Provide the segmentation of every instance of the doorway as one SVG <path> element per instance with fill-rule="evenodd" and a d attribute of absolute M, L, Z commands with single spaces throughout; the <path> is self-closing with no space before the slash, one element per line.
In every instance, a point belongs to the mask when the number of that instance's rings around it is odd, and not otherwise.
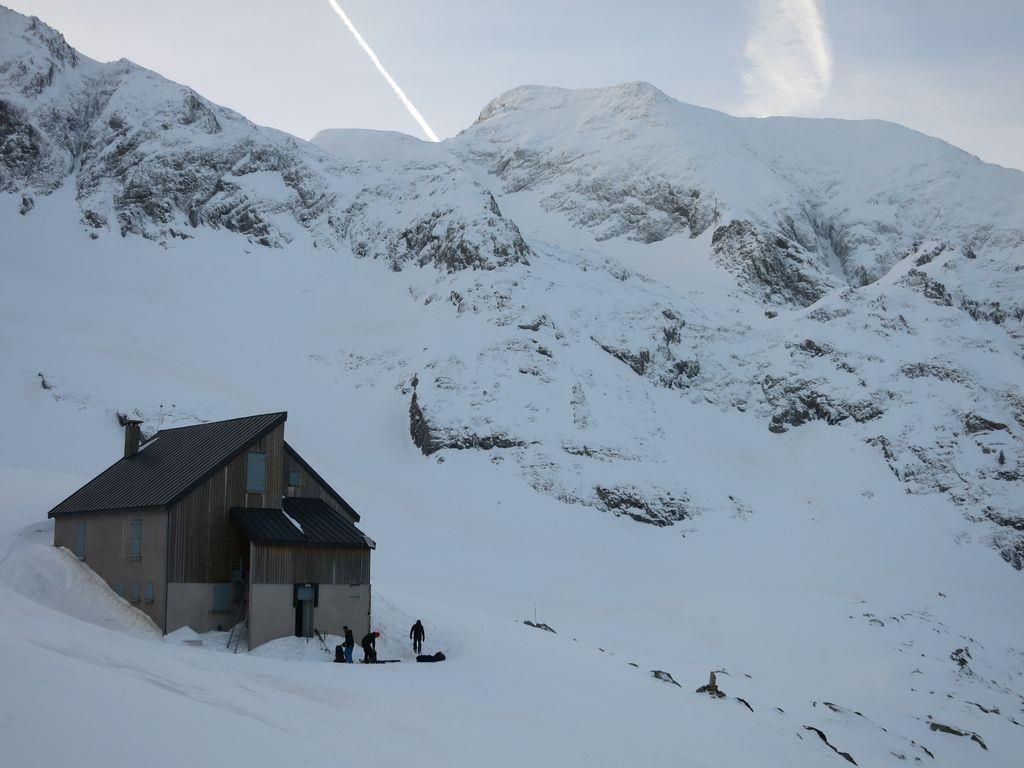
<path fill-rule="evenodd" d="M 295 585 L 295 636 L 310 638 L 314 633 L 314 610 L 316 605 L 317 591 L 317 585 L 311 584 Z"/>

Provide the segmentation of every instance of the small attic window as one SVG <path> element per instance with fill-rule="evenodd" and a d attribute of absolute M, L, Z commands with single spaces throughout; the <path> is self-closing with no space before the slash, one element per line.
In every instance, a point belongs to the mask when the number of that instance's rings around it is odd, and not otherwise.
<path fill-rule="evenodd" d="M 247 478 L 246 491 L 252 493 L 266 493 L 266 470 L 267 458 L 266 453 L 258 452 L 249 452 L 247 459 Z"/>
<path fill-rule="evenodd" d="M 289 470 L 288 477 L 288 486 L 291 487 L 296 488 L 301 486 L 301 474 L 299 470 L 294 468 Z"/>

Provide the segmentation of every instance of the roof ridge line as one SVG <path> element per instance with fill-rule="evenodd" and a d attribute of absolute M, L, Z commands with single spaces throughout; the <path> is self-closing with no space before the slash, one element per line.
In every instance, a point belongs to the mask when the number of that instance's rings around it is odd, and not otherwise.
<path fill-rule="evenodd" d="M 227 423 L 237 421 L 268 416 L 282 416 L 287 417 L 287 411 L 276 411 L 274 412 L 269 412 L 212 421 L 201 421 L 197 423 L 185 425 L 177 427 L 171 427 L 159 429 L 150 440 L 150 441 L 160 434 L 166 432 Z"/>

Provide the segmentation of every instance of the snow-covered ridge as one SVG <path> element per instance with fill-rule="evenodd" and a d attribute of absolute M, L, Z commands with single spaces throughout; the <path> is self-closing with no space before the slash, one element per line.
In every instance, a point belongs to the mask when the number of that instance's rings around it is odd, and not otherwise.
<path fill-rule="evenodd" d="M 369 765 L 784 765 L 799 768 L 857 765 L 1017 768 L 1024 740 L 1024 607 L 1019 598 L 1024 555 L 1024 410 L 1018 177 L 891 124 L 739 119 L 678 103 L 645 83 L 580 92 L 529 86 L 499 97 L 464 134 L 439 146 L 385 131 L 322 131 L 311 144 L 261 127 L 129 62 L 91 63 L 44 24 L 0 9 L 0 401 L 8 440 L 0 442 L 0 703 L 4 756 L 13 765 L 122 765 L 145 754 L 152 767 L 245 761 L 254 765 L 330 764 L 353 754 Z M 154 429 L 284 408 L 304 453 L 360 512 L 375 541 L 373 621 L 392 666 L 338 668 L 315 643 L 292 642 L 251 655 L 211 652 L 225 637 L 154 637 L 152 625 L 68 552 L 54 549 L 45 510 L 118 457 L 124 440 L 117 414 L 133 414 Z M 428 651 L 445 650 L 446 664 L 415 665 L 406 632 L 417 616 L 428 625 Z M 865 286 L 848 266 L 886 255 Z M 696 693 L 713 669 L 725 698 Z"/>
<path fill-rule="evenodd" d="M 514 89 L 486 105 L 478 120 L 453 142 L 461 153 L 486 165 L 501 181 L 506 192 L 532 191 L 546 210 L 559 213 L 603 239 L 623 236 L 649 244 L 683 231 L 693 237 L 715 227 L 716 257 L 759 297 L 782 303 L 808 304 L 839 284 L 864 285 L 881 277 L 919 241 L 938 240 L 973 250 L 1019 248 L 1024 244 L 1024 173 L 987 164 L 944 142 L 888 122 L 779 118 L 739 118 L 677 102 L 647 83 L 629 83 L 608 88 L 575 91 L 535 86 Z M 789 279 L 765 274 L 775 264 L 809 286 L 807 291 L 792 291 Z"/>
<path fill-rule="evenodd" d="M 426 455 L 478 449 L 514 462 L 530 486 L 561 499 L 663 526 L 755 502 L 677 472 L 682 457 L 692 464 L 690 429 L 739 435 L 751 429 L 763 440 L 819 421 L 871 446 L 912 493 L 945 493 L 980 524 L 979 532 L 1016 568 L 1024 564 L 1020 509 L 1024 302 L 1024 174 L 992 166 L 937 140 L 886 122 L 739 118 L 675 101 L 646 82 L 579 91 L 528 85 L 497 97 L 461 135 L 438 146 L 397 133 L 324 130 L 310 143 L 258 125 L 126 60 L 103 65 L 81 56 L 43 22 L 5 11 L 0 19 L 0 117 L 7 140 L 0 165 L 0 187 L 10 193 L 28 225 L 61 209 L 93 239 L 141 236 L 171 249 L 180 240 L 210 242 L 215 230 L 290 254 L 312 247 L 341 258 L 370 256 L 411 274 L 396 280 L 406 303 L 385 306 L 390 314 L 445 322 L 443 335 L 418 348 L 404 335 L 387 341 L 394 355 L 364 349 L 360 366 L 388 372 L 407 417 L 409 438 Z M 59 207 L 56 192 L 73 192 L 75 215 Z M 46 373 L 76 390 L 73 370 Z M 156 399 L 131 406 L 164 417 Z M 60 396 L 95 403 L 95 391 Z M 331 361 L 322 349 L 308 349 L 311 361 Z"/>
<path fill-rule="evenodd" d="M 39 21 L 3 9 L 0 23 L 0 129 L 6 138 L 0 177 L 0 190 L 22 194 L 22 211 L 29 214 L 37 196 L 49 194 L 66 182 L 74 185 L 83 225 L 91 237 L 134 234 L 162 242 L 192 237 L 198 227 L 227 229 L 263 246 L 281 247 L 302 233 L 324 248 L 347 243 L 362 255 L 385 258 L 397 269 L 408 260 L 436 263 L 447 269 L 490 267 L 529 257 L 515 225 L 501 217 L 487 192 L 440 161 L 433 169 L 422 169 L 418 179 L 409 178 L 398 202 L 391 182 L 361 158 L 343 162 L 294 137 L 252 123 L 230 110 L 211 103 L 195 92 L 125 60 L 104 65 L 76 54 L 58 33 Z M 418 183 L 430 185 L 433 194 L 415 189 Z"/>

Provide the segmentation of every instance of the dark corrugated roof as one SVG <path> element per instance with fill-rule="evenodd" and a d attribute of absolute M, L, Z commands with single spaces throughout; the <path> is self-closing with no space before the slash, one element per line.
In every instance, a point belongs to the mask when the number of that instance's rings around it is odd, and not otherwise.
<path fill-rule="evenodd" d="M 290 455 L 322 486 L 342 507 L 352 518 L 354 521 L 359 522 L 361 518 L 359 515 L 338 492 L 333 489 L 312 467 L 309 463 L 304 460 L 286 440 L 284 444 L 286 452 Z"/>
<path fill-rule="evenodd" d="M 51 510 L 49 516 L 73 512 L 162 507 L 172 504 L 242 452 L 246 447 L 287 418 L 287 412 L 278 412 L 204 424 L 161 430 L 133 456 L 121 459 Z"/>
<path fill-rule="evenodd" d="M 306 544 L 306 538 L 282 513 L 282 509 L 264 508 L 236 508 L 230 509 L 230 517 L 232 521 L 250 541 L 255 543 Z"/>
<path fill-rule="evenodd" d="M 231 519 L 253 543 L 317 546 L 324 547 L 349 547 L 368 548 L 369 544 L 364 534 L 346 519 L 344 515 L 319 498 L 285 497 L 282 501 L 283 509 L 232 508 L 230 512 Z"/>

